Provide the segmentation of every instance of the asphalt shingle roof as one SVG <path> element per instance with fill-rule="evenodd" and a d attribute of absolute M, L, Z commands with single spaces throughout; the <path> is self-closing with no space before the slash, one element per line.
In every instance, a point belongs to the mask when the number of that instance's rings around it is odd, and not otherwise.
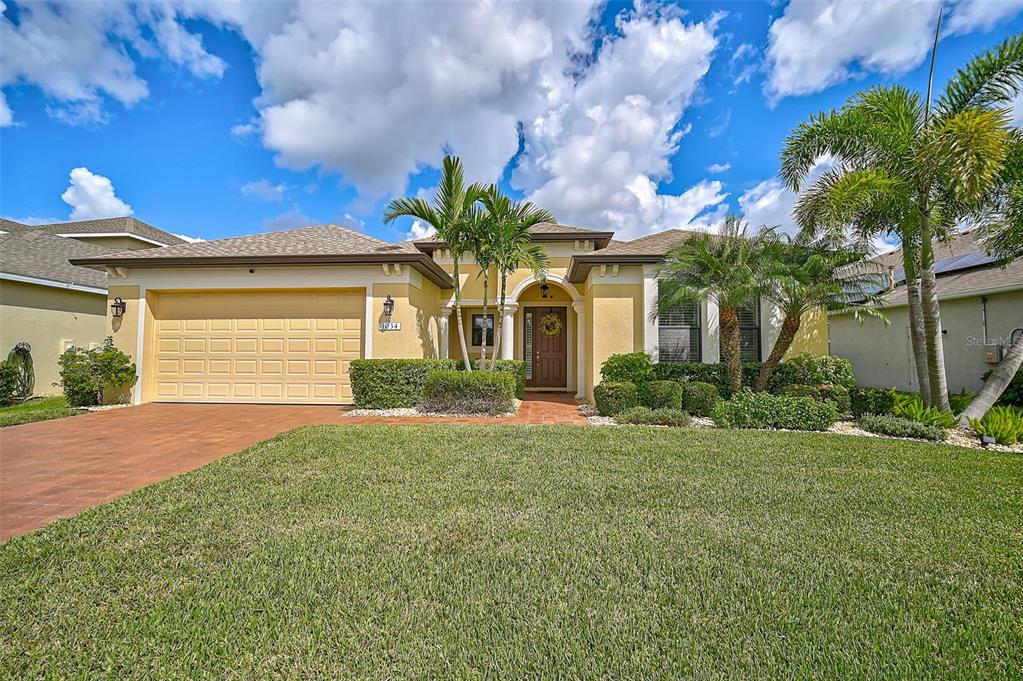
<path fill-rule="evenodd" d="M 105 272 L 70 264 L 69 259 L 101 256 L 113 252 L 108 249 L 68 238 L 55 236 L 34 228 L 0 235 L 0 272 L 61 283 L 79 285 L 102 289 L 107 289 L 107 277 Z"/>
<path fill-rule="evenodd" d="M 60 234 L 113 233 L 126 233 L 135 235 L 167 245 L 186 244 L 186 240 L 176 236 L 133 217 L 116 217 L 94 220 L 53 223 L 29 228 L 36 229 L 56 235 Z"/>

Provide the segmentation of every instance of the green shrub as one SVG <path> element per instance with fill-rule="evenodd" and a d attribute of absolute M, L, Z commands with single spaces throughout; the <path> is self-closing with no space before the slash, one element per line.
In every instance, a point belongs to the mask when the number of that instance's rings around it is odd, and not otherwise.
<path fill-rule="evenodd" d="M 709 383 L 695 381 L 681 384 L 681 406 L 690 413 L 699 416 L 706 417 L 711 415 L 715 407 L 721 400 L 721 396 L 716 386 Z"/>
<path fill-rule="evenodd" d="M 510 373 L 499 371 L 482 371 L 468 372 L 460 370 L 431 371 L 427 378 L 419 406 L 427 412 L 470 414 L 499 414 L 511 412 L 514 407 L 515 385 L 515 377 Z"/>
<path fill-rule="evenodd" d="M 1015 445 L 1023 440 L 1023 408 L 1011 406 L 994 406 L 986 413 L 982 419 L 969 419 L 970 424 L 978 434 L 993 437 L 999 445 Z"/>
<path fill-rule="evenodd" d="M 611 355 L 601 366 L 601 374 L 602 382 L 626 382 L 641 386 L 647 382 L 654 379 L 653 365 L 649 356 L 641 351 L 636 353 L 620 354 Z"/>
<path fill-rule="evenodd" d="M 1023 368 L 1016 374 L 1000 396 L 996 404 L 1002 406 L 1010 406 L 1023 407 Z M 986 381 L 990 376 L 993 370 L 988 370 L 982 376 L 982 380 Z"/>
<path fill-rule="evenodd" d="M 604 416 L 613 416 L 639 405 L 640 399 L 639 391 L 636 385 L 630 382 L 605 382 L 597 385 L 594 389 L 594 399 L 598 412 Z"/>
<path fill-rule="evenodd" d="M 69 406 L 74 407 L 95 405 L 101 403 L 103 391 L 133 386 L 136 380 L 136 368 L 130 357 L 114 346 L 112 337 L 108 337 L 101 348 L 89 350 L 73 348 L 62 354 L 58 361 L 60 367 L 61 385 Z"/>
<path fill-rule="evenodd" d="M 837 418 L 837 411 L 835 405 L 828 401 L 819 402 L 806 397 L 790 397 L 761 392 L 757 394 L 745 388 L 729 400 L 719 403 L 715 408 L 712 416 L 717 426 L 728 428 L 780 429 L 822 431 L 827 430 Z"/>
<path fill-rule="evenodd" d="M 776 392 L 786 385 L 838 385 L 850 390 L 856 386 L 855 377 L 851 363 L 845 358 L 827 355 L 802 354 L 785 361 L 778 365 L 767 386 L 772 392 Z"/>
<path fill-rule="evenodd" d="M 681 409 L 682 385 L 674 381 L 655 380 L 647 383 L 642 387 L 641 402 L 645 407 L 656 410 L 662 408 Z"/>
<path fill-rule="evenodd" d="M 654 378 L 661 380 L 673 380 L 681 383 L 690 382 L 697 382 L 708 383 L 716 386 L 721 396 L 727 396 L 730 392 L 726 368 L 724 363 L 658 363 L 653 365 Z M 742 384 L 748 386 L 753 385 L 761 370 L 762 363 L 744 363 L 742 369 Z"/>
<path fill-rule="evenodd" d="M 858 421 L 858 425 L 866 431 L 896 437 L 900 437 L 939 441 L 944 439 L 946 435 L 945 431 L 940 428 L 897 416 L 866 413 Z"/>
<path fill-rule="evenodd" d="M 0 361 L 0 405 L 8 404 L 13 400 L 18 390 L 20 382 L 18 367 L 12 362 L 5 360 Z"/>
<path fill-rule="evenodd" d="M 463 367 L 462 361 L 449 359 L 361 359 L 352 361 L 350 365 L 350 378 L 356 407 L 371 409 L 405 408 L 414 406 L 419 403 L 428 377 L 432 372 L 444 370 L 457 370 Z"/>
<path fill-rule="evenodd" d="M 793 384 L 784 387 L 779 391 L 780 395 L 800 397 L 807 397 L 819 401 L 829 401 L 834 403 L 839 414 L 846 414 L 850 412 L 850 395 L 849 390 L 842 386 L 829 384 L 815 385 L 807 385 Z"/>
<path fill-rule="evenodd" d="M 686 412 L 676 408 L 664 408 L 652 409 L 642 406 L 638 406 L 625 411 L 615 416 L 615 421 L 622 424 L 641 425 L 652 425 L 676 427 L 683 427 L 689 425 L 689 416 Z"/>
<path fill-rule="evenodd" d="M 969 405 L 975 397 L 977 393 L 966 393 L 965 390 L 960 393 L 949 393 L 948 396 L 949 401 L 953 414 L 958 415 L 962 413 Z"/>
<path fill-rule="evenodd" d="M 856 419 L 865 414 L 882 415 L 891 415 L 894 411 L 897 393 L 893 388 L 887 389 L 868 387 L 857 387 L 850 391 L 851 405 L 852 414 Z"/>
<path fill-rule="evenodd" d="M 526 362 L 522 360 L 497 360 L 494 370 L 512 375 L 515 380 L 515 396 L 519 399 L 523 399 L 525 391 L 526 371 Z M 472 366 L 474 370 L 479 370 L 480 366 L 480 359 L 472 360 Z M 488 368 L 490 364 L 490 360 L 488 360 Z"/>
<path fill-rule="evenodd" d="M 925 407 L 919 395 L 904 393 L 897 393 L 893 414 L 898 417 L 905 418 L 925 424 L 945 429 L 953 427 L 956 421 L 952 413 L 944 411 L 934 407 Z"/>

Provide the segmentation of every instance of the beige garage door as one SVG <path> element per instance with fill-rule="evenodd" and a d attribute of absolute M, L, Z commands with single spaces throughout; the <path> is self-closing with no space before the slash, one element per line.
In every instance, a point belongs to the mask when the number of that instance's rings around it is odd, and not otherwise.
<path fill-rule="evenodd" d="M 183 402 L 316 403 L 350 403 L 352 396 L 348 372 L 350 360 L 361 357 L 365 293 L 360 290 L 333 290 L 271 291 L 162 292 L 156 296 L 151 394 L 154 401 Z"/>

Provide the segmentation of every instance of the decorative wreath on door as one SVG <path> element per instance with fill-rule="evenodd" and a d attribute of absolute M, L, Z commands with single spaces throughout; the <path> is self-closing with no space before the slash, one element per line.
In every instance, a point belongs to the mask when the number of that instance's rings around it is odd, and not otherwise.
<path fill-rule="evenodd" d="M 557 337 L 561 332 L 563 327 L 561 319 L 559 315 L 552 313 L 548 313 L 541 318 L 539 322 L 539 330 L 544 336 L 551 337 Z"/>

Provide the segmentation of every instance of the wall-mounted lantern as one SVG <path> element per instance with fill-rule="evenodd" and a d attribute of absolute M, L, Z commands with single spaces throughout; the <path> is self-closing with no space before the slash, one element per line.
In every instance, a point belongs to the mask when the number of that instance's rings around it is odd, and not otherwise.
<path fill-rule="evenodd" d="M 389 318 L 392 316 L 394 307 L 394 302 L 390 294 L 388 294 L 383 304 L 384 315 Z"/>
<path fill-rule="evenodd" d="M 546 299 L 550 299 L 550 286 L 545 280 L 540 287 L 541 298 Z"/>
<path fill-rule="evenodd" d="M 126 310 L 126 304 L 121 297 L 115 297 L 114 301 L 111 305 L 112 317 L 119 318 L 123 316 Z"/>

